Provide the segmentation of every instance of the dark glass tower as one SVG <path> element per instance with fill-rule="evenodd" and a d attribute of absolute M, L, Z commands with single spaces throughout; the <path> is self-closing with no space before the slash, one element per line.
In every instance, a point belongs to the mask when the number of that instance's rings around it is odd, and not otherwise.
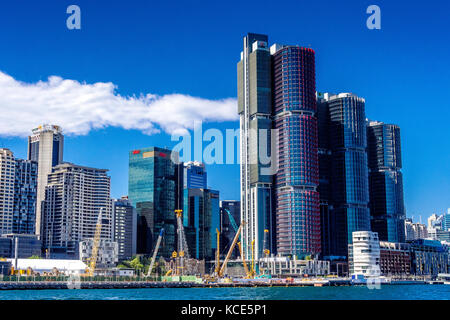
<path fill-rule="evenodd" d="M 312 49 L 295 46 L 273 47 L 273 104 L 274 126 L 278 131 L 278 147 L 279 169 L 275 176 L 275 198 L 277 253 L 283 255 L 295 255 L 301 258 L 307 255 L 315 255 L 321 252 L 320 230 L 319 194 L 317 190 L 319 182 L 318 149 L 315 86 L 315 54 Z"/>
<path fill-rule="evenodd" d="M 403 194 L 403 180 L 401 171 L 402 165 L 400 135 L 400 128 L 395 125 L 370 121 L 367 128 L 370 193 L 371 226 L 373 232 L 378 232 L 380 240 L 392 242 L 405 242 L 405 229 L 404 225 L 405 213 Z"/>
<path fill-rule="evenodd" d="M 320 144 L 320 180 L 321 200 L 322 244 L 324 245 L 323 256 L 339 257 L 343 258 L 348 256 L 348 244 L 352 243 L 352 231 L 370 231 L 369 194 L 368 167 L 366 150 L 367 140 L 364 99 L 348 93 L 342 93 L 338 95 L 332 95 L 327 93 L 318 97 L 319 102 Z"/>
<path fill-rule="evenodd" d="M 156 240 L 161 228 L 165 228 L 165 235 L 160 250 L 161 257 L 170 257 L 172 252 L 176 250 L 176 218 L 174 210 L 178 208 L 182 209 L 182 202 L 178 201 L 180 193 L 180 187 L 183 183 L 179 168 L 182 164 L 178 164 L 178 153 L 165 149 L 153 147 L 138 150 L 130 151 L 129 158 L 129 199 L 136 208 L 138 218 L 137 237 L 137 253 L 144 254 L 151 254 Z"/>

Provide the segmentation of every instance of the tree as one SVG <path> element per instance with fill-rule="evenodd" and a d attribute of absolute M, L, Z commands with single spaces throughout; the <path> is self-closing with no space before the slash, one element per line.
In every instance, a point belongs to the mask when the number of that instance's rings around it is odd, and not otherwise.
<path fill-rule="evenodd" d="M 41 259 L 41 257 L 37 255 L 33 255 L 30 257 L 27 258 L 29 259 Z"/>

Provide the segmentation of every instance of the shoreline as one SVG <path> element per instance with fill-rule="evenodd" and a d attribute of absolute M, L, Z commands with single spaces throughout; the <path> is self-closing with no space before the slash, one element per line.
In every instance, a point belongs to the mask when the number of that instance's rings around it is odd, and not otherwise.
<path fill-rule="evenodd" d="M 80 282 L 76 289 L 127 289 L 150 288 L 231 288 L 254 287 L 317 287 L 350 286 L 367 286 L 363 283 L 355 284 L 348 280 L 340 280 L 338 281 L 316 282 L 284 283 L 252 282 L 230 283 L 214 283 L 208 284 L 189 282 L 146 282 L 138 281 L 116 282 L 102 281 Z M 35 282 L 0 282 L 0 291 L 7 290 L 33 290 L 66 289 L 74 289 L 74 284 L 63 281 L 37 281 Z M 445 283 L 439 281 L 407 280 L 402 281 L 393 281 L 389 283 L 381 283 L 381 285 L 440 285 Z"/>

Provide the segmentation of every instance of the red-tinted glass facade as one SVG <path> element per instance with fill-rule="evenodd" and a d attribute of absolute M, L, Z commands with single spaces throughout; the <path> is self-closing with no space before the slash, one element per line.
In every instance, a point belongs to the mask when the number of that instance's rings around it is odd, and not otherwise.
<path fill-rule="evenodd" d="M 273 106 L 274 126 L 278 131 L 278 147 L 279 169 L 275 176 L 276 226 L 277 253 L 284 255 L 295 255 L 300 256 L 320 254 L 321 249 L 321 242 L 319 196 L 317 189 L 319 182 L 318 151 L 318 133 L 316 113 L 315 78 L 315 54 L 312 49 L 293 46 L 287 46 L 277 51 L 273 56 Z"/>

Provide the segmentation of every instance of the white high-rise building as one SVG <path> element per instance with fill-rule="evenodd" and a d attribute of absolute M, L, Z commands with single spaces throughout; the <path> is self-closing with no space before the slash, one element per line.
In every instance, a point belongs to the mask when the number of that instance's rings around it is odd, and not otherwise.
<path fill-rule="evenodd" d="M 98 216 L 101 214 L 101 239 L 113 240 L 113 231 L 112 206 L 110 195 L 110 178 L 107 174 L 108 170 L 85 167 L 68 163 L 64 163 L 53 168 L 53 172 L 49 174 L 45 200 L 42 207 L 43 219 L 43 231 L 42 235 L 44 248 L 48 251 L 48 255 L 53 258 L 78 258 L 79 242 L 85 239 L 94 238 Z"/>
<path fill-rule="evenodd" d="M 60 127 L 53 125 L 42 125 L 32 130 L 32 134 L 28 139 L 28 160 L 38 161 L 37 201 L 36 199 L 36 235 L 40 236 L 42 229 L 42 220 L 41 205 L 45 198 L 45 188 L 47 185 L 48 174 L 52 173 L 52 168 L 63 162 L 63 144 L 64 138 Z"/>

